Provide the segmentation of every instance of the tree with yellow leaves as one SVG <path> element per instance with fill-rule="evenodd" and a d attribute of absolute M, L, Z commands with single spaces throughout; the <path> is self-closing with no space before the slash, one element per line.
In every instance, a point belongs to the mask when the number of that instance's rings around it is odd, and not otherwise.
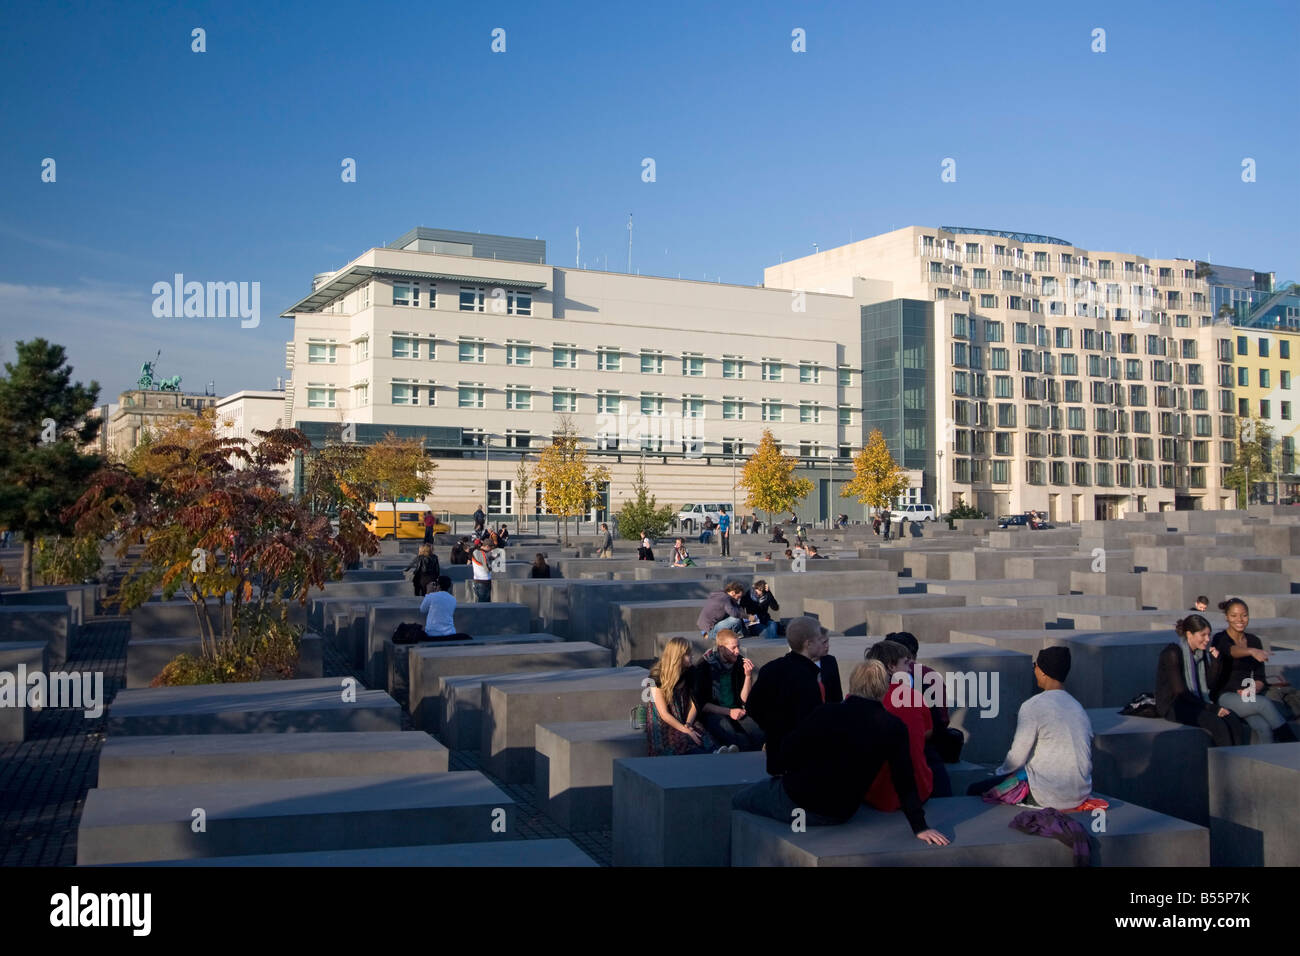
<path fill-rule="evenodd" d="M 592 466 L 587 463 L 587 451 L 582 445 L 571 419 L 567 415 L 559 417 L 552 444 L 542 449 L 533 471 L 533 479 L 540 489 L 546 510 L 550 513 L 565 518 L 565 545 L 568 546 L 568 518 L 585 514 L 600 502 L 599 483 L 609 480 L 609 474 L 605 466 Z"/>
<path fill-rule="evenodd" d="M 389 431 L 381 441 L 367 447 L 359 469 L 362 484 L 374 489 L 378 499 L 391 504 L 392 533 L 396 535 L 397 503 L 399 499 L 414 500 L 426 497 L 432 492 L 435 480 L 433 474 L 438 466 L 425 455 L 422 440 L 416 438 L 402 439 Z M 382 537 L 385 533 L 381 524 L 386 515 L 377 518 L 375 533 Z"/>
<path fill-rule="evenodd" d="M 879 429 L 873 429 L 867 443 L 853 460 L 854 478 L 845 485 L 841 492 L 841 497 L 856 497 L 858 501 L 872 508 L 884 507 L 905 493 L 909 485 L 908 475 L 895 461 Z"/>
<path fill-rule="evenodd" d="M 745 506 L 769 512 L 769 524 L 775 514 L 791 510 L 794 504 L 807 496 L 813 489 L 813 482 L 806 478 L 795 478 L 792 473 L 798 465 L 798 459 L 783 455 L 770 430 L 765 429 L 757 449 L 744 466 L 738 484 L 747 491 Z"/>

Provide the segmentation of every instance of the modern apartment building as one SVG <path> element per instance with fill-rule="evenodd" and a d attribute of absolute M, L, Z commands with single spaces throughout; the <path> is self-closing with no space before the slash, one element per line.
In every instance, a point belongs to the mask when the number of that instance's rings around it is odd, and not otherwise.
<path fill-rule="evenodd" d="M 962 500 L 992 514 L 1038 509 L 1061 521 L 1117 516 L 1131 510 L 1231 507 L 1222 479 L 1236 433 L 1231 329 L 1215 324 L 1209 285 L 1192 260 L 1146 258 L 1131 253 L 1090 251 L 1049 236 L 960 227 L 908 227 L 766 269 L 764 285 L 841 293 L 869 289 L 873 300 L 861 304 L 864 428 L 879 427 L 907 466 L 925 470 L 925 493 L 943 510 Z"/>
<path fill-rule="evenodd" d="M 315 279 L 311 293 L 282 313 L 293 321 L 285 418 L 319 442 L 347 433 L 365 443 L 390 432 L 421 437 L 439 465 L 433 502 L 441 509 L 463 513 L 484 502 L 493 514 L 540 513 L 540 500 L 514 502 L 515 465 L 548 441 L 560 416 L 567 416 L 612 477 L 600 515 L 626 497 L 637 466 L 643 464 L 661 503 L 732 499 L 733 471 L 769 427 L 817 488 L 800 513 L 814 519 L 863 509 L 837 496 L 870 429 L 879 427 L 913 480 L 908 498 L 946 509 L 961 499 L 993 514 L 1035 508 L 1065 522 L 1142 510 L 1232 507 L 1232 493 L 1221 484 L 1238 433 L 1234 331 L 1216 317 L 1205 263 L 1082 249 L 1054 237 L 969 228 L 912 226 L 767 268 L 763 286 L 750 287 L 549 266 L 544 241 L 421 228 Z"/>
<path fill-rule="evenodd" d="M 514 476 L 519 458 L 549 442 L 560 416 L 568 416 L 595 458 L 612 471 L 604 508 L 618 508 L 642 462 L 661 504 L 731 500 L 733 465 L 742 465 L 766 427 L 813 468 L 824 510 L 855 511 L 829 499 L 831 485 L 849 479 L 848 456 L 861 445 L 860 377 L 857 310 L 852 295 L 809 293 L 562 268 L 546 264 L 544 241 L 418 228 L 385 248 L 373 248 L 335 272 L 317 276 L 312 293 L 284 311 L 295 323 L 286 363 L 292 370 L 285 417 L 319 443 L 350 426 L 356 441 L 375 441 L 387 432 L 421 437 L 439 466 L 433 499 L 438 508 L 463 513 L 484 502 L 492 514 L 540 513 L 540 497 L 515 505 Z"/>
<path fill-rule="evenodd" d="M 1300 418 L 1297 414 L 1297 403 L 1300 396 L 1295 380 L 1300 373 L 1300 332 L 1275 328 L 1250 328 L 1238 326 L 1232 329 L 1235 355 L 1235 391 L 1239 423 L 1258 421 L 1269 425 L 1270 438 L 1265 447 L 1272 478 L 1261 475 L 1252 480 L 1250 501 L 1262 503 L 1290 503 L 1300 500 L 1300 480 L 1296 459 L 1296 444 L 1300 434 Z"/>

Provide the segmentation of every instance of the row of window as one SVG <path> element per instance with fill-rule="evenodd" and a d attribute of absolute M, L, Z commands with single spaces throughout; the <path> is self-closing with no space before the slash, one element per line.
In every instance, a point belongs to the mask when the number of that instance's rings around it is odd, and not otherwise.
<path fill-rule="evenodd" d="M 1155 460 L 1157 449 L 1161 460 L 1174 462 L 1183 461 L 1189 453 L 1193 462 L 1208 463 L 1211 441 L 1195 440 L 1186 444 L 1176 438 L 1154 439 L 1146 437 L 1131 438 L 1102 435 L 1097 436 L 1030 433 L 1024 437 L 1024 456 L 1031 458 L 1092 458 L 1104 460 L 1119 459 Z M 956 455 L 986 456 L 991 453 L 996 456 L 1015 457 L 1015 432 L 989 432 L 958 428 L 953 435 L 953 448 Z M 1227 461 L 1232 461 L 1235 447 L 1232 441 L 1220 442 L 1221 456 Z"/>
<path fill-rule="evenodd" d="M 490 288 L 473 286 L 460 286 L 458 300 L 459 312 L 481 312 L 490 311 L 501 314 L 532 316 L 532 296 L 530 292 L 510 290 L 499 287 Z M 392 305 L 400 307 L 420 308 L 423 304 L 429 309 L 437 308 L 437 283 L 432 281 L 406 280 L 395 280 L 392 285 Z M 369 288 L 367 284 L 359 307 L 364 308 L 369 307 Z"/>
<path fill-rule="evenodd" d="M 1138 465 L 1099 463 L 1093 466 L 1085 462 L 1053 462 L 1029 461 L 1025 464 L 1025 480 L 1030 485 L 1089 486 L 1127 488 L 1138 487 L 1147 488 L 1206 487 L 1207 470 L 1205 466 Z M 965 484 L 985 483 L 1010 484 L 1011 462 L 1003 460 L 960 459 L 954 459 L 952 475 L 955 482 Z"/>
<path fill-rule="evenodd" d="M 1270 358 L 1270 337 L 1257 337 L 1257 358 Z M 1249 337 L 1245 335 L 1238 335 L 1236 339 L 1236 351 L 1238 356 L 1249 356 Z M 1290 341 L 1285 338 L 1280 338 L 1278 342 L 1278 358 L 1283 359 L 1291 359 Z"/>
<path fill-rule="evenodd" d="M 1257 369 L 1257 383 L 1259 388 L 1272 388 L 1272 379 L 1271 370 L 1266 368 Z M 1237 386 L 1242 387 L 1250 387 L 1250 369 L 1240 365 L 1237 369 Z M 1284 390 L 1292 389 L 1292 373 L 1288 370 L 1281 370 L 1279 377 L 1279 387 Z"/>
<path fill-rule="evenodd" d="M 1032 258 L 1020 247 L 1008 247 L 1004 244 L 995 244 L 990 261 L 994 264 L 1004 264 L 1035 271 L 1057 271 L 1071 273 L 1095 274 L 1100 278 L 1112 278 L 1117 276 L 1114 260 L 1101 259 L 1092 264 L 1088 256 L 1069 253 L 1058 253 L 1055 258 L 1056 268 L 1052 267 L 1053 257 L 1048 251 L 1032 251 Z M 983 244 L 967 242 L 961 250 L 955 241 L 949 239 L 941 240 L 936 244 L 936 237 L 923 235 L 918 238 L 918 253 L 925 256 L 936 256 L 968 262 L 982 262 L 986 259 Z M 1126 278 L 1150 277 L 1162 284 L 1171 284 L 1175 278 L 1173 267 L 1158 267 L 1154 271 L 1148 264 L 1121 260 L 1122 270 L 1119 274 Z M 1195 270 L 1191 268 L 1182 268 L 1181 273 L 1182 283 L 1196 282 Z"/>

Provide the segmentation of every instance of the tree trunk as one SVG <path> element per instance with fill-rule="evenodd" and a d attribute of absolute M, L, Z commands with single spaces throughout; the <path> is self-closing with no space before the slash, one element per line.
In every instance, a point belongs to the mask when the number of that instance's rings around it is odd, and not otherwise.
<path fill-rule="evenodd" d="M 26 592 L 31 590 L 32 586 L 33 558 L 34 543 L 30 534 L 24 533 L 23 548 L 20 578 L 20 590 Z"/>

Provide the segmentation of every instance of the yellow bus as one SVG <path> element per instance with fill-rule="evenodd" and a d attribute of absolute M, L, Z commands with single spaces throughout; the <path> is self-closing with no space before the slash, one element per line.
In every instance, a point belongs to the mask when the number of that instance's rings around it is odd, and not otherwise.
<path fill-rule="evenodd" d="M 422 539 L 424 535 L 424 523 L 425 515 L 433 510 L 429 505 L 421 503 L 399 502 L 395 514 L 393 504 L 388 502 L 372 502 L 369 506 L 369 517 L 367 521 L 367 528 L 378 537 L 384 539 Z M 450 532 L 450 528 L 447 524 L 435 521 L 433 528 L 435 534 Z"/>

